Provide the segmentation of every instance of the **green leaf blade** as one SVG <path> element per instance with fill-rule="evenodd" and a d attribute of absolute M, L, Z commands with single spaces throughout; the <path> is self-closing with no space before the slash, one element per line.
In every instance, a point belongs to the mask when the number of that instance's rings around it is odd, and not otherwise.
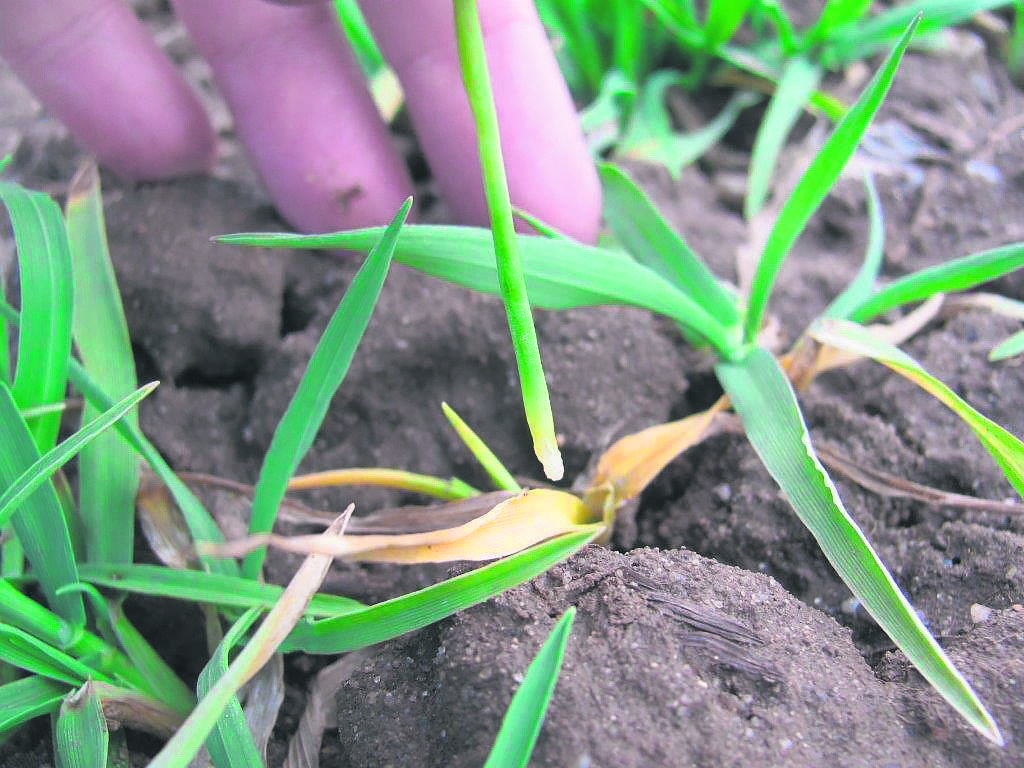
<path fill-rule="evenodd" d="M 204 743 L 216 768 L 250 768 L 263 765 L 259 751 L 248 725 L 237 695 L 231 695 Z M 244 634 L 259 615 L 258 610 L 250 610 L 237 620 L 225 636 L 200 674 L 197 686 L 198 697 L 202 699 L 208 696 L 216 683 L 227 673 L 229 662 L 228 655 L 231 649 Z"/>
<path fill-rule="evenodd" d="M 1024 442 L 973 408 L 941 381 L 927 372 L 918 362 L 894 346 L 874 337 L 868 330 L 856 324 L 835 319 L 823 319 L 812 327 L 811 335 L 820 342 L 874 359 L 915 383 L 942 403 L 967 424 L 1001 469 L 1018 494 L 1024 497 Z"/>
<path fill-rule="evenodd" d="M 871 293 L 881 268 L 884 254 L 884 222 L 881 202 L 871 174 L 867 173 L 864 180 L 865 184 L 869 224 L 868 231 L 868 240 L 862 265 L 857 274 L 840 295 L 833 300 L 824 312 L 824 316 L 844 318 L 852 314 L 856 306 L 866 300 Z"/>
<path fill-rule="evenodd" d="M 68 692 L 68 686 L 40 675 L 32 675 L 0 686 L 0 740 L 10 730 L 36 717 L 57 711 Z"/>
<path fill-rule="evenodd" d="M 453 0 L 457 46 L 463 81 L 475 124 L 485 197 L 489 214 L 500 290 L 515 355 L 526 418 L 533 441 L 534 451 L 547 477 L 554 482 L 563 479 L 564 468 L 555 433 L 553 414 L 519 251 L 501 145 L 497 111 L 491 86 L 483 33 L 476 0 Z"/>
<path fill-rule="evenodd" d="M 66 223 L 74 273 L 73 336 L 82 360 L 99 385 L 114 398 L 124 397 L 137 388 L 135 367 L 126 322 L 107 243 L 98 174 L 95 164 L 88 164 L 80 171 L 72 182 L 66 207 Z M 91 445 L 83 449 L 79 461 L 79 510 L 85 525 L 87 558 L 91 560 L 106 562 L 130 562 L 134 545 L 135 497 L 138 486 L 138 461 L 131 446 L 114 432 L 101 436 Z M 82 415 L 83 425 L 99 414 L 97 408 L 86 402 Z M 137 427 L 137 414 L 131 413 L 126 416 Z"/>
<path fill-rule="evenodd" d="M 137 564 L 82 564 L 79 577 L 85 582 L 106 588 L 141 594 L 198 602 L 205 602 L 224 607 L 247 608 L 270 608 L 279 600 L 283 591 L 281 586 L 261 583 L 234 575 L 196 571 L 185 571 L 155 565 Z M 319 594 L 314 596 L 307 610 L 307 615 L 315 617 L 338 616 L 367 607 L 356 600 L 337 595 Z"/>
<path fill-rule="evenodd" d="M 352 281 L 317 345 L 295 393 L 275 431 L 261 469 L 254 493 L 249 534 L 269 533 L 272 527 L 289 479 L 308 450 L 326 414 L 330 401 L 347 372 L 369 320 L 390 266 L 398 235 L 411 207 L 411 197 L 403 204 L 370 252 L 365 262 Z M 265 548 L 248 555 L 242 565 L 242 574 L 254 580 L 258 577 L 265 555 Z"/>
<path fill-rule="evenodd" d="M 1019 331 L 1005 339 L 993 348 L 988 355 L 988 359 L 993 362 L 1005 360 L 1021 354 L 1024 350 L 1024 331 Z"/>
<path fill-rule="evenodd" d="M 749 220 L 760 210 L 767 196 L 770 178 L 786 139 L 821 80 L 823 72 L 820 66 L 804 55 L 797 55 L 787 61 L 761 124 L 758 129 L 752 150 L 747 193 L 744 204 L 744 215 Z"/>
<path fill-rule="evenodd" d="M 507 710 L 493 747 L 485 764 L 485 768 L 526 768 L 538 735 L 552 694 L 556 684 L 575 613 L 575 607 L 570 607 L 554 627 L 528 669 Z"/>
<path fill-rule="evenodd" d="M 685 242 L 667 223 L 644 193 L 618 168 L 609 164 L 603 164 L 598 167 L 605 201 L 604 216 L 616 237 L 623 246 L 637 261 L 651 269 L 704 307 L 712 317 L 725 325 L 736 323 L 740 316 L 735 300 L 723 287 L 721 283 Z"/>
<path fill-rule="evenodd" d="M 63 401 L 67 377 L 67 368 L 71 347 L 71 318 L 73 299 L 71 261 L 64 221 L 59 208 L 47 195 L 25 189 L 9 182 L 0 181 L 0 200 L 6 207 L 13 227 L 18 257 L 21 287 L 21 307 L 25 319 L 20 328 L 16 369 L 11 391 L 17 404 L 24 408 Z M 40 451 L 48 450 L 55 443 L 61 414 L 56 413 L 40 417 L 31 427 L 33 438 Z"/>
<path fill-rule="evenodd" d="M 11 516 L 11 522 L 25 554 L 35 569 L 43 592 L 50 606 L 65 619 L 78 627 L 85 623 L 84 607 L 79 593 L 57 594 L 62 587 L 78 582 L 77 567 L 67 523 L 53 483 L 46 479 L 28 495 Z M 0 487 L 7 489 L 17 482 L 22 475 L 40 459 L 35 440 L 22 419 L 11 392 L 5 383 L 0 382 L 0 445 L 5 446 L 0 452 Z"/>
<path fill-rule="evenodd" d="M 531 302 L 535 307 L 555 310 L 617 305 L 640 307 L 669 317 L 700 338 L 709 340 L 717 349 L 730 346 L 728 332 L 699 305 L 671 284 L 624 253 L 588 246 L 565 240 L 520 236 L 520 249 Z M 403 228 L 396 245 L 395 258 L 406 266 L 426 274 L 475 291 L 497 295 L 499 291 L 490 233 L 482 228 L 451 226 L 411 225 Z M 368 252 L 383 230 L 371 228 L 325 235 L 301 235 L 282 233 L 247 233 L 217 237 L 217 242 L 272 248 L 332 248 Z"/>
<path fill-rule="evenodd" d="M 78 452 L 87 447 L 89 443 L 98 439 L 120 419 L 125 417 L 138 403 L 156 388 L 158 382 L 152 382 L 131 393 L 110 409 L 98 415 L 67 439 L 40 457 L 0 494 L 0 525 L 5 524 L 21 502 Z"/>
<path fill-rule="evenodd" d="M 968 255 L 936 266 L 923 269 L 898 279 L 859 303 L 848 315 L 853 322 L 866 323 L 884 313 L 909 303 L 925 299 L 937 293 L 947 293 L 964 291 L 1024 267 L 1024 243 L 1015 243 Z"/>
<path fill-rule="evenodd" d="M 721 363 L 714 369 L 742 421 L 752 445 L 806 527 L 811 531 L 830 563 L 876 621 L 936 690 L 978 731 L 998 744 L 1003 740 L 992 717 L 938 643 L 933 638 L 859 528 L 842 505 L 837 491 L 814 452 L 793 391 L 781 367 L 768 351 L 756 346 L 740 363 Z"/>
<path fill-rule="evenodd" d="M 33 674 L 40 675 L 65 684 L 79 686 L 92 677 L 107 680 L 104 675 L 61 650 L 14 626 L 0 623 L 0 649 L 3 655 L 4 662 Z"/>
<path fill-rule="evenodd" d="M 848 111 L 814 159 L 783 206 L 765 245 L 752 282 L 745 324 L 745 339 L 752 342 L 761 328 L 769 295 L 778 272 L 789 250 L 838 177 L 887 93 L 903 55 L 915 29 L 916 22 L 912 22 L 856 102 Z"/>
<path fill-rule="evenodd" d="M 387 640 L 425 626 L 485 600 L 533 577 L 568 557 L 598 536 L 604 526 L 598 525 L 591 529 L 567 534 L 481 568 L 415 592 L 336 618 L 298 624 L 282 645 L 281 651 L 299 650 L 313 654 L 329 654 L 346 652 Z"/>

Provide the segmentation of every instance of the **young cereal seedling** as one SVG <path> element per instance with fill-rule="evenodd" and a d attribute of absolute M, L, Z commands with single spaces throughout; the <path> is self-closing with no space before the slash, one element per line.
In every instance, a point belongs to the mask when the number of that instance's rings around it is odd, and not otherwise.
<path fill-rule="evenodd" d="M 311 554 L 286 589 L 261 582 L 262 547 L 243 563 L 201 556 L 198 569 L 133 564 L 133 533 L 140 457 L 147 462 L 182 515 L 187 538 L 212 544 L 224 540 L 211 516 L 140 431 L 133 409 L 157 384 L 137 388 L 130 347 L 106 243 L 96 168 L 88 166 L 72 183 L 65 213 L 46 195 L 0 180 L 0 199 L 11 217 L 20 270 L 20 309 L 0 300 L 0 337 L 16 339 L 16 364 L 0 366 L 0 526 L 5 532 L 0 553 L 0 737 L 35 718 L 50 715 L 57 765 L 86 768 L 118 764 L 128 752 L 123 729 L 142 730 L 167 741 L 152 766 L 186 766 L 204 744 L 216 768 L 262 767 L 277 705 L 258 734 L 244 716 L 238 691 L 257 675 L 275 674 L 267 661 L 285 649 L 330 654 L 363 648 L 426 625 L 527 580 L 581 548 L 599 533 L 599 525 L 567 525 L 527 541 L 510 555 L 472 572 L 375 606 L 317 592 L 331 557 Z M 309 446 L 361 338 L 390 265 L 398 233 L 412 204 L 408 200 L 379 238 L 336 311 L 277 431 L 256 485 L 251 532 L 269 532 L 293 470 Z M 193 693 L 125 616 L 120 603 L 129 592 L 198 601 L 206 605 L 208 638 L 216 648 Z M 571 620 L 568 614 L 555 628 L 512 703 L 495 749 L 493 765 L 525 765 L 554 683 Z M 86 399 L 81 427 L 60 444 L 56 439 L 67 383 Z M 70 492 L 60 468 L 79 455 L 77 500 Z M 400 483 L 440 490 L 441 481 L 405 473 L 391 473 Z M 345 514 L 318 538 L 344 542 Z M 447 492 L 460 497 L 474 491 L 454 483 Z M 142 508 L 151 492 L 144 487 L 138 498 Z M 234 622 L 221 637 L 221 618 Z M 71 357 L 72 339 L 81 359 Z"/>
<path fill-rule="evenodd" d="M 563 238 L 518 237 L 527 289 L 534 307 L 564 309 L 618 304 L 645 308 L 674 320 L 687 340 L 713 350 L 718 359 L 714 370 L 725 394 L 710 410 L 621 439 L 600 458 L 594 480 L 583 500 L 593 520 L 611 520 L 618 508 L 631 499 L 674 457 L 714 429 L 717 414 L 731 408 L 736 412 L 754 449 L 832 565 L 870 614 L 936 690 L 978 731 L 993 742 L 1003 743 L 998 727 L 976 694 L 929 632 L 847 510 L 812 445 L 793 385 L 803 386 L 820 371 L 861 356 L 875 359 L 924 388 L 957 413 L 977 435 L 1018 493 L 1024 493 L 1024 443 L 973 409 L 893 345 L 907 336 L 865 325 L 887 312 L 940 293 L 965 290 L 1024 266 L 1024 245 L 1017 244 L 978 253 L 904 277 L 881 289 L 874 286 L 881 259 L 880 247 L 873 247 L 859 276 L 785 356 L 777 359 L 759 340 L 771 289 L 788 251 L 839 176 L 887 92 L 918 22 L 912 21 L 856 102 L 847 110 L 784 204 L 762 249 L 748 294 L 742 298 L 716 277 L 659 216 L 651 204 L 622 173 L 609 165 L 602 168 L 608 222 L 626 252 L 582 245 Z M 493 294 L 500 290 L 487 230 L 450 226 L 409 226 L 398 237 L 395 257 L 407 266 L 470 289 Z M 251 234 L 222 237 L 222 242 L 270 247 L 364 250 L 380 236 L 379 228 L 325 235 Z"/>
<path fill-rule="evenodd" d="M 846 111 L 845 105 L 821 90 L 826 73 L 839 71 L 853 61 L 866 59 L 896 42 L 910 21 L 921 13 L 916 35 L 921 44 L 934 40 L 936 33 L 967 20 L 978 13 L 1011 4 L 1005 0 L 921 0 L 893 3 L 872 14 L 870 0 L 827 0 L 810 26 L 800 29 L 776 0 L 710 0 L 703 5 L 687 0 L 540 0 L 537 4 L 573 93 L 587 105 L 581 116 L 595 152 L 614 148 L 615 155 L 659 161 L 675 174 L 714 145 L 732 127 L 741 111 L 759 100 L 758 93 L 768 93 L 771 99 L 757 132 L 751 158 L 744 212 L 749 218 L 760 210 L 768 193 L 771 174 L 787 136 L 802 113 L 811 109 L 837 121 Z M 707 126 L 683 134 L 675 130 L 667 101 L 670 87 L 690 92 L 709 85 L 734 87 L 738 92 Z M 1019 21 L 1010 44 L 1011 66 L 1020 60 Z"/>

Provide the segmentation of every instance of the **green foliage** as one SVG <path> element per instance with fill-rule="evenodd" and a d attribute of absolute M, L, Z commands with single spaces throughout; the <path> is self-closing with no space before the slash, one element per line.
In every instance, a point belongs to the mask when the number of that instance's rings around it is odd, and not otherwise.
<path fill-rule="evenodd" d="M 250 534 L 266 533 L 271 530 L 289 479 L 308 450 L 326 414 L 331 399 L 345 376 L 370 317 L 390 265 L 397 236 L 411 207 L 411 198 L 403 205 L 370 253 L 365 263 L 353 280 L 317 345 L 295 393 L 275 431 L 263 463 L 254 493 L 249 529 Z M 243 564 L 242 574 L 251 579 L 258 578 L 265 552 L 261 550 L 248 555 Z"/>
<path fill-rule="evenodd" d="M 21 409 L 63 401 L 71 345 L 72 293 L 71 261 L 67 236 L 59 207 L 47 195 L 0 180 L 0 201 L 6 206 L 12 225 L 18 257 L 21 292 L 21 306 L 26 318 L 21 326 L 18 339 L 16 368 L 11 388 L 14 401 Z M 46 451 L 55 443 L 60 417 L 59 413 L 51 413 L 34 420 L 30 430 L 38 451 Z"/>
<path fill-rule="evenodd" d="M 470 572 L 406 595 L 333 618 L 301 623 L 292 632 L 282 645 L 282 651 L 301 650 L 312 654 L 341 653 L 371 645 L 415 630 L 465 609 L 532 578 L 579 550 L 599 534 L 599 525 L 592 530 L 570 533 Z"/>
<path fill-rule="evenodd" d="M 67 524 L 53 483 L 45 479 L 13 510 L 11 521 L 20 544 L 39 579 L 40 586 L 49 604 L 72 625 L 81 626 L 85 620 L 84 608 L 79 594 L 57 594 L 63 586 L 78 583 L 77 568 Z M 0 487 L 10 488 L 41 459 L 29 429 L 21 417 L 11 391 L 6 384 L 0 382 L 0 443 L 5 447 L 0 453 Z"/>
<path fill-rule="evenodd" d="M 494 745 L 485 764 L 485 768 L 525 768 L 539 733 L 549 701 L 555 687 L 575 613 L 575 608 L 571 606 L 554 627 L 535 658 L 531 663 L 507 710 Z"/>
<path fill-rule="evenodd" d="M 109 735 L 99 696 L 92 682 L 87 682 L 82 688 L 66 697 L 61 706 L 54 729 L 56 758 L 58 768 L 94 768 L 107 765 Z"/>
<path fill-rule="evenodd" d="M 755 346 L 744 360 L 716 365 L 716 375 L 729 396 L 754 449 L 834 568 L 876 621 L 930 683 L 978 730 L 996 740 L 1002 738 L 991 716 L 924 625 L 842 503 L 835 487 L 815 454 L 794 393 L 784 372 L 770 352 Z"/>
<path fill-rule="evenodd" d="M 244 713 L 237 697 L 230 696 L 205 744 L 212 761 L 217 768 L 248 768 L 261 765 L 259 750 L 246 723 Z M 197 686 L 197 693 L 200 698 L 207 696 L 216 682 L 227 673 L 230 652 L 248 630 L 258 616 L 258 610 L 248 610 L 231 627 L 200 674 Z"/>
<path fill-rule="evenodd" d="M 851 109 L 846 114 L 811 163 L 782 207 L 765 244 L 751 286 L 745 326 L 745 339 L 752 341 L 760 329 L 767 301 L 779 269 L 793 244 L 838 178 L 847 161 L 852 154 L 888 91 L 902 57 L 918 23 L 915 18 Z"/>
<path fill-rule="evenodd" d="M 620 156 L 646 158 L 663 164 L 674 174 L 714 144 L 735 121 L 738 110 L 726 108 L 698 135 L 680 134 L 674 127 L 665 92 L 672 86 L 689 92 L 719 84 L 737 84 L 741 88 L 769 88 L 772 97 L 758 131 L 752 155 L 744 212 L 752 217 L 764 203 L 772 170 L 788 134 L 803 111 L 814 109 L 837 121 L 845 112 L 844 106 L 819 90 L 825 72 L 838 70 L 855 60 L 870 57 L 896 43 L 910 22 L 921 13 L 917 36 L 921 39 L 962 22 L 978 12 L 1011 4 L 1006 0 L 923 0 L 891 4 L 872 13 L 870 0 L 828 0 L 808 28 L 799 29 L 776 0 L 715 1 L 699 4 L 683 0 L 537 0 L 539 14 L 553 40 L 562 70 L 576 98 L 584 104 L 583 123 L 596 153 L 613 147 Z M 1011 64 L 1021 61 L 1019 21 L 1010 51 Z"/>
<path fill-rule="evenodd" d="M 66 208 L 66 223 L 74 272 L 74 307 L 72 328 L 74 340 L 83 364 L 95 375 L 97 384 L 113 397 L 124 397 L 137 387 L 134 362 L 125 319 L 106 241 L 98 174 L 95 166 L 89 165 L 73 180 Z M 78 464 L 79 510 L 85 528 L 87 557 L 91 560 L 110 562 L 131 562 L 134 544 L 135 496 L 138 485 L 138 461 L 132 446 L 111 431 L 83 449 Z M 86 423 L 100 412 L 88 402 L 83 406 L 82 423 Z M 137 428 L 137 417 L 132 411 L 125 417 Z"/>
<path fill-rule="evenodd" d="M 370 608 L 345 597 L 313 594 L 331 558 L 316 556 L 319 577 L 310 573 L 295 593 L 259 581 L 259 557 L 252 557 L 242 576 L 235 562 L 204 558 L 201 572 L 130 563 L 138 458 L 146 460 L 168 488 L 196 540 L 223 541 L 211 517 L 141 432 L 132 410 L 157 384 L 134 389 L 134 370 L 121 307 L 105 241 L 98 184 L 88 172 L 72 185 L 66 223 L 49 197 L 0 181 L 0 196 L 11 215 L 22 273 L 21 311 L 0 300 L 2 329 L 17 331 L 17 368 L 11 385 L 3 368 L 0 383 L 0 524 L 11 522 L 13 536 L 4 544 L 0 599 L 0 652 L 7 674 L 0 688 L 0 735 L 41 714 L 54 714 L 57 761 L 60 766 L 102 765 L 115 760 L 124 745 L 120 734 L 108 737 L 102 698 L 112 696 L 138 711 L 142 726 L 166 733 L 189 712 L 187 729 L 158 761 L 177 766 L 205 739 L 216 766 L 257 765 L 260 759 L 236 699 L 236 690 L 280 644 L 323 647 L 340 642 L 357 648 L 422 626 L 525 580 L 585 545 L 598 531 L 587 528 L 423 591 Z M 312 441 L 367 324 L 389 266 L 399 232 L 412 205 L 408 200 L 387 230 L 371 244 L 370 253 L 331 320 L 273 440 L 255 494 L 253 530 L 269 530 L 289 479 Z M 122 613 L 120 604 L 126 592 L 175 597 L 220 606 L 227 616 L 248 608 L 208 663 L 199 682 L 200 704 Z M 57 446 L 54 440 L 68 381 L 88 403 L 80 429 Z M 268 618 L 230 666 L 228 655 L 261 610 L 271 608 Z M 77 454 L 81 493 L 77 504 L 59 470 Z M 465 485 L 415 476 L 460 497 L 477 492 Z M 83 527 L 88 546 L 78 553 L 72 545 L 69 524 Z M 35 581 L 46 605 L 18 590 Z M 71 357 L 72 328 L 83 360 Z M 21 564 L 22 551 L 31 567 L 26 574 Z M 100 595 L 95 585 L 111 590 L 113 596 Z M 94 610 L 85 612 L 84 593 Z M 350 616 L 340 627 L 329 624 Z"/>
<path fill-rule="evenodd" d="M 584 247 L 561 238 L 519 238 L 527 289 L 535 306 L 558 309 L 614 304 L 647 308 L 676 321 L 690 341 L 709 345 L 721 360 L 715 370 L 760 457 L 841 576 L 885 630 L 943 696 L 982 734 L 1000 744 L 1002 739 L 992 717 L 926 629 L 844 507 L 812 447 L 795 394 L 781 365 L 757 340 L 774 282 L 785 256 L 835 182 L 882 101 L 916 28 L 937 29 L 935 18 L 918 22 L 913 13 L 898 35 L 880 21 L 874 22 L 877 39 L 896 39 L 893 50 L 809 166 L 786 201 L 762 250 L 746 305 L 718 280 L 624 175 L 609 166 L 601 169 L 607 202 L 606 218 L 626 253 L 616 249 Z M 876 288 L 883 247 L 882 213 L 872 183 L 867 180 L 870 234 L 864 267 L 826 313 L 833 321 L 812 326 L 809 336 L 875 358 L 920 384 L 966 420 L 1017 489 L 1023 490 L 1024 444 L 973 410 L 901 352 L 877 345 L 861 326 L 846 324 L 838 334 L 835 317 L 863 321 L 940 291 L 963 290 L 1022 266 L 1021 244 L 1007 246 L 949 262 Z M 405 229 L 396 246 L 396 258 L 410 267 L 473 290 L 497 293 L 497 275 L 487 250 L 487 232 L 471 228 L 414 226 Z M 807 37 L 787 27 L 781 11 L 771 3 L 752 3 L 750 12 L 779 30 L 779 45 L 793 51 L 806 50 L 812 37 L 817 51 L 856 30 L 867 7 L 864 2 L 829 1 L 819 23 Z M 229 236 L 222 241 L 269 247 L 308 247 L 364 250 L 380 233 L 378 229 L 307 237 L 277 234 Z M 314 647 L 312 629 L 296 628 L 296 647 L 334 649 L 350 648 L 342 629 L 356 614 L 309 625 L 340 633 L 334 640 Z M 650 0 L 647 4 L 668 26 L 697 23 L 689 4 Z M 817 58 L 806 58 L 796 69 L 794 90 L 807 93 Z M 944 4 L 944 23 L 967 11 L 964 4 Z M 715 29 L 719 38 L 733 28 L 725 19 Z M 720 44 L 715 52 L 735 58 L 735 52 Z M 833 46 L 835 57 L 847 49 Z M 763 141 L 777 145 L 778 137 Z"/>
<path fill-rule="evenodd" d="M 488 71 L 483 32 L 477 10 L 477 0 L 454 0 L 456 37 L 463 80 L 476 127 L 485 196 L 491 225 L 500 293 L 505 309 L 518 369 L 526 418 L 533 440 L 535 453 L 549 479 L 556 481 L 562 478 L 564 469 L 555 434 L 553 416 L 519 252 L 501 147 L 497 114 Z"/>

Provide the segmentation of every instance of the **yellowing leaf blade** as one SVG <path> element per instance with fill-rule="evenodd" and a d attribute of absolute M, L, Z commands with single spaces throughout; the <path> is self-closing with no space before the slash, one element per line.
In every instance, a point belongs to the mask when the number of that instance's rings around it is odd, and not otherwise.
<path fill-rule="evenodd" d="M 615 507 L 633 499 L 673 460 L 681 453 L 712 434 L 714 416 L 724 408 L 728 401 L 723 398 L 708 410 L 688 416 L 680 420 L 650 427 L 619 439 L 600 458 L 593 482 L 587 493 L 587 501 L 593 504 L 595 499 L 605 499 L 610 492 Z"/>
<path fill-rule="evenodd" d="M 811 336 L 821 343 L 873 359 L 918 385 L 948 407 L 968 425 L 1005 474 L 1008 480 L 1020 495 L 1024 496 L 1024 442 L 973 408 L 942 382 L 930 374 L 915 360 L 897 348 L 878 338 L 862 326 L 846 321 L 827 318 L 818 322 L 810 331 Z"/>
<path fill-rule="evenodd" d="M 510 555 L 557 536 L 587 527 L 594 522 L 592 514 L 580 499 L 567 492 L 548 489 L 532 489 L 510 497 L 505 493 L 488 494 L 501 500 L 475 518 L 451 527 L 412 533 L 391 534 L 379 533 L 329 538 L 318 535 L 289 537 L 270 535 L 252 537 L 225 545 L 212 547 L 207 551 L 222 556 L 239 556 L 265 545 L 303 554 L 321 554 L 368 562 L 415 563 L 492 560 Z"/>

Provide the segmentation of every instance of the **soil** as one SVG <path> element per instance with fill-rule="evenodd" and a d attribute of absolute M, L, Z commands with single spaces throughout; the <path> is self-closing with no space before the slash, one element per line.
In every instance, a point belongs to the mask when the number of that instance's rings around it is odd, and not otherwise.
<path fill-rule="evenodd" d="M 556 569 L 479 607 L 382 646 L 338 691 L 338 738 L 326 741 L 321 765 L 470 766 L 482 764 L 510 695 L 556 617 L 572 604 L 578 611 L 564 666 L 532 763 L 539 766 L 669 765 L 1014 766 L 1024 761 L 1024 515 L 967 510 L 881 496 L 836 476 L 842 497 L 922 616 L 991 710 L 1008 743 L 997 749 L 961 723 L 858 607 L 741 436 L 724 433 L 681 456 L 644 493 L 633 521 L 615 532 L 614 551 L 591 547 Z M 212 177 L 133 186 L 104 175 L 106 222 L 141 379 L 163 381 L 141 410 L 142 425 L 173 466 L 253 483 L 272 432 L 325 325 L 358 264 L 338 254 L 233 249 L 209 244 L 211 234 L 282 228 L 231 138 L 229 116 L 218 107 L 225 159 Z M 789 257 L 770 307 L 783 337 L 792 340 L 857 271 L 867 237 L 861 170 L 873 170 L 886 214 L 886 278 L 1024 237 L 1024 99 L 980 37 L 961 30 L 949 52 L 908 54 L 870 137 Z M 522 419 L 503 311 L 497 303 L 394 266 L 353 366 L 302 469 L 381 465 L 487 483 L 445 422 L 438 403 L 448 401 L 519 475 L 538 475 Z M 638 310 L 603 308 L 536 315 L 569 479 L 615 436 L 706 407 L 719 394 L 708 356 L 685 347 L 669 325 Z M 997 500 L 1013 499 L 1012 489 L 964 425 L 913 385 L 868 362 L 820 377 L 802 397 L 813 438 L 864 465 L 942 489 Z M 1020 322 L 975 309 L 934 321 L 904 348 L 986 415 L 1019 435 L 1024 433 L 1024 388 L 1019 359 L 989 364 L 985 355 Z M 735 255 L 749 235 L 734 201 L 730 158 L 741 154 L 750 137 L 738 136 L 675 181 L 659 168 L 630 169 L 685 238 L 726 279 L 735 280 Z M 0 71 L 0 152 L 14 151 L 13 176 L 59 194 L 79 162 L 79 150 L 5 71 Z M 326 587 L 360 599 L 379 600 L 445 577 L 449 567 L 398 568 L 335 565 Z M 270 750 L 276 765 L 305 700 L 305 683 L 322 661 L 295 656 L 289 663 L 285 711 Z M 51 758 L 42 726 L 0 747 L 2 765 L 41 765 Z M 366 509 L 410 500 L 394 493 L 318 493 L 305 498 L 321 507 Z M 167 18 L 151 17 L 211 104 L 218 105 L 207 76 Z M 1024 273 L 985 288 L 1024 300 Z M 267 578 L 287 580 L 296 560 L 275 555 Z M 797 141 L 780 166 L 798 163 L 808 149 Z"/>

